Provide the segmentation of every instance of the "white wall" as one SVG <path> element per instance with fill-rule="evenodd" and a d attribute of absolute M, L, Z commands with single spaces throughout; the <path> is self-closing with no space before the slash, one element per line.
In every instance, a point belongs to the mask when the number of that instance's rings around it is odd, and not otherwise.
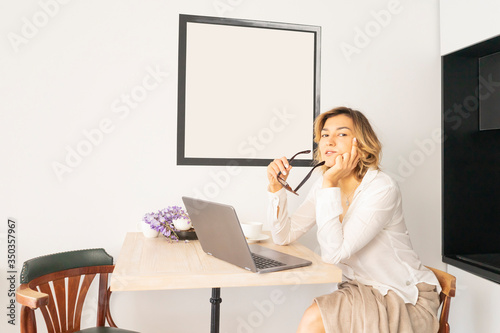
<path fill-rule="evenodd" d="M 43 254 L 81 248 L 104 247 L 116 258 L 126 232 L 135 230 L 136 224 L 146 212 L 181 203 L 180 196 L 203 194 L 211 199 L 234 205 L 243 220 L 264 220 L 266 208 L 265 167 L 243 167 L 238 175 L 225 177 L 225 167 L 198 167 L 176 166 L 176 118 L 178 13 L 241 18 L 316 25 L 322 26 L 321 110 L 343 105 L 362 109 L 372 122 L 384 145 L 383 168 L 400 182 L 408 226 L 415 247 L 426 264 L 443 268 L 440 258 L 440 163 L 439 142 L 440 116 L 440 63 L 437 1 L 286 1 L 282 0 L 110 1 L 74 1 L 54 6 L 54 0 L 2 2 L 0 13 L 1 86 L 0 207 L 2 241 L 4 249 L 7 216 L 18 220 L 18 268 L 24 260 Z M 304 285 L 293 291 L 289 287 L 234 288 L 222 289 L 221 332 L 293 332 L 303 312 L 314 296 L 328 292 L 333 287 Z M 118 325 L 146 332 L 161 332 L 168 325 L 174 333 L 207 331 L 209 322 L 209 290 L 114 293 L 112 307 Z M 53 169 L 53 162 L 64 164 L 69 149 L 85 148 L 85 133 L 100 127 L 108 132 L 80 161 L 73 160 L 72 172 L 63 174 L 60 181 Z M 132 92 L 151 71 L 157 71 L 158 86 L 126 115 L 112 112 L 124 95 Z M 286 302 L 265 313 L 259 308 L 276 288 L 285 292 Z M 4 287 L 7 268 L 1 267 L 1 307 L 9 301 Z M 311 248 L 316 247 L 314 229 L 301 240 Z M 7 326 L 2 314 L 2 332 L 14 332 L 19 329 Z M 307 169 L 297 168 L 291 182 L 305 174 Z M 239 329 L 241 321 L 254 325 L 250 330 Z M 245 121 L 232 119 L 227 126 Z M 13 43 L 14 34 L 23 39 Z M 85 323 L 92 322 L 87 314 Z"/>
<path fill-rule="evenodd" d="M 440 0 L 441 55 L 444 55 L 488 39 L 500 34 L 500 22 L 497 17 L 500 10 L 500 2 L 492 0 L 467 1 L 463 0 Z M 452 302 L 449 321 L 453 332 L 461 333 L 476 332 L 495 332 L 499 330 L 500 322 L 496 309 L 500 308 L 500 285 L 464 271 L 448 264 L 448 272 L 457 277 L 457 292 L 456 297 Z"/>
<path fill-rule="evenodd" d="M 444 55 L 488 39 L 492 37 L 500 34 L 500 23 L 498 19 L 498 14 L 500 10 L 500 2 L 493 0 L 479 0 L 475 1 L 461 0 L 440 0 L 440 23 L 441 45 L 441 54 Z"/>

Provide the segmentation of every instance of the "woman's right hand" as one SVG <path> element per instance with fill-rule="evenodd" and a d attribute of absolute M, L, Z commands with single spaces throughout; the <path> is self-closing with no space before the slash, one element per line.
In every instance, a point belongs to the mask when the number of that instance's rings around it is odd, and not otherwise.
<path fill-rule="evenodd" d="M 279 191 L 283 186 L 278 182 L 277 177 L 278 173 L 281 171 L 280 177 L 285 180 L 286 180 L 292 167 L 288 162 L 285 156 L 275 160 L 268 165 L 267 171 L 267 175 L 269 182 L 269 186 L 268 188 L 270 192 L 275 192 Z"/>

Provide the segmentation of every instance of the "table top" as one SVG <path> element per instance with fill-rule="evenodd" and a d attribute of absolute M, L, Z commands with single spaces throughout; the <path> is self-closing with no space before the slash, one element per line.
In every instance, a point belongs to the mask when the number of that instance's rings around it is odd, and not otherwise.
<path fill-rule="evenodd" d="M 263 246 L 312 261 L 312 265 L 304 267 L 269 273 L 253 273 L 206 254 L 202 249 L 199 241 L 188 241 L 170 242 L 163 236 L 155 238 L 145 238 L 141 232 L 129 232 L 126 237 L 115 266 L 110 285 L 112 291 L 155 290 L 208 288 L 308 284 L 333 283 L 340 282 L 342 277 L 341 269 L 334 265 L 325 263 L 321 260 L 320 256 L 298 242 L 285 246 L 276 245 L 270 240 L 258 243 Z"/>

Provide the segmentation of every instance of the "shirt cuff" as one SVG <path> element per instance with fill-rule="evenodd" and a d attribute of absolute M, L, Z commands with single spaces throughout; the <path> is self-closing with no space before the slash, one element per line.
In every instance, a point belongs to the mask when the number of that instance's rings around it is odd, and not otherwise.
<path fill-rule="evenodd" d="M 284 195 L 286 198 L 286 190 L 283 188 L 281 188 L 281 189 L 273 193 L 268 190 L 268 195 L 269 199 L 274 200 L 278 199 L 279 200 L 283 198 Z"/>
<path fill-rule="evenodd" d="M 268 191 L 268 196 L 270 203 L 270 208 L 271 220 L 275 222 L 279 219 L 277 215 L 278 215 L 278 207 L 283 206 L 286 201 L 287 197 L 286 191 L 283 187 L 278 191 L 273 193 L 273 192 Z M 284 213 L 280 211 L 280 214 Z"/>

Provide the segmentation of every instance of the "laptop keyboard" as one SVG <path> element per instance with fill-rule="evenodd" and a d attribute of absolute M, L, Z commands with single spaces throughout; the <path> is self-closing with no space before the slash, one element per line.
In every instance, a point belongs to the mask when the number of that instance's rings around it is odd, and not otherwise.
<path fill-rule="evenodd" d="M 285 264 L 281 262 L 271 259 L 264 257 L 254 253 L 252 253 L 252 257 L 255 263 L 255 264 L 258 269 L 263 269 L 275 267 L 284 266 Z"/>

